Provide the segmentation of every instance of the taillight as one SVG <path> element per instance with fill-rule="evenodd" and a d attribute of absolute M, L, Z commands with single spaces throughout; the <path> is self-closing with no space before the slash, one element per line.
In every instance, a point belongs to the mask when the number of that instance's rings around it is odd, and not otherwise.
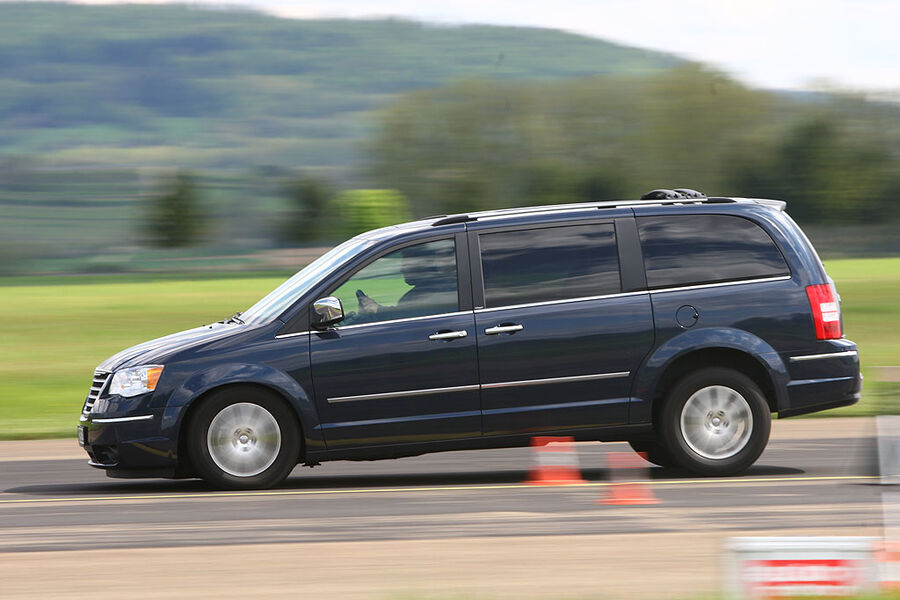
<path fill-rule="evenodd" d="M 836 292 L 833 284 L 808 285 L 806 289 L 812 311 L 817 339 L 822 340 L 842 338 L 841 324 L 841 314 Z"/>

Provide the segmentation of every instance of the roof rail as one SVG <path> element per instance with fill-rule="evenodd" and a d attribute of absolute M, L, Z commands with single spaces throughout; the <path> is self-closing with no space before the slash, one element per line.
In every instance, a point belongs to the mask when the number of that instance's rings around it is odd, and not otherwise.
<path fill-rule="evenodd" d="M 738 199 L 723 197 L 714 197 L 710 198 L 704 197 L 699 199 L 687 198 L 681 198 L 661 200 L 654 200 L 624 201 L 613 203 L 612 206 L 598 206 L 598 208 L 623 207 L 636 207 L 650 205 L 660 205 L 664 206 L 673 205 L 700 204 L 712 204 L 737 203 Z"/>
<path fill-rule="evenodd" d="M 701 193 L 684 188 L 677 190 L 654 190 L 643 196 L 641 200 L 625 200 L 522 207 L 481 211 L 470 214 L 436 215 L 427 219 L 438 219 L 431 223 L 433 227 L 509 216 L 570 210 L 581 210 L 623 208 L 645 206 L 649 204 L 660 205 L 713 204 L 736 203 L 738 199 L 726 197 L 707 197 Z M 697 197 L 687 197 L 687 193 L 697 194 Z M 647 198 L 652 194 L 657 197 Z"/>
<path fill-rule="evenodd" d="M 465 214 L 458 214 L 456 215 L 444 216 L 431 224 L 433 227 L 437 226 L 460 223 L 468 222 L 477 220 L 477 217 L 472 216 Z"/>

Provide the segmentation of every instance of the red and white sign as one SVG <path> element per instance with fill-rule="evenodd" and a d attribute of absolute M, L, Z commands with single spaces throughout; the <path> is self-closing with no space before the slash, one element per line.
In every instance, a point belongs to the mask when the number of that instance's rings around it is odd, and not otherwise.
<path fill-rule="evenodd" d="M 729 556 L 724 583 L 727 597 L 753 600 L 806 597 L 850 597 L 878 590 L 877 569 L 873 554 L 873 539 L 856 537 L 803 537 L 757 538 L 731 538 L 729 545 Z"/>
<path fill-rule="evenodd" d="M 882 590 L 900 590 L 900 544 L 893 542 L 883 542 L 876 545 L 876 559 L 878 560 L 879 576 Z"/>
<path fill-rule="evenodd" d="M 868 566 L 865 561 L 849 559 L 773 559 L 745 561 L 741 570 L 746 596 L 753 598 L 779 598 L 805 596 L 835 596 L 839 597 L 853 595 L 860 591 L 866 578 Z"/>

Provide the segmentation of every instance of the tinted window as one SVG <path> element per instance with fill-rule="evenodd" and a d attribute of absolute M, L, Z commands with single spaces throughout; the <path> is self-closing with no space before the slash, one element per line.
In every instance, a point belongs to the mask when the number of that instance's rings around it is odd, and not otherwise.
<path fill-rule="evenodd" d="M 278 316 L 287 309 L 301 296 L 320 281 L 323 276 L 372 245 L 374 241 L 367 239 L 354 238 L 334 248 L 308 265 L 241 314 L 241 319 L 247 322 L 263 322 L 270 321 Z"/>
<path fill-rule="evenodd" d="M 613 224 L 599 224 L 597 225 L 567 226 L 482 234 L 480 240 L 486 307 L 494 307 L 610 294 L 620 292 L 617 251 Z"/>
<path fill-rule="evenodd" d="M 454 240 L 447 239 L 409 246 L 382 256 L 358 271 L 328 295 L 341 299 L 346 317 L 339 325 L 358 324 L 458 311 L 457 275 Z"/>
<path fill-rule="evenodd" d="M 659 217 L 641 217 L 637 219 L 647 277 L 648 287 L 656 288 L 783 275 L 789 274 L 789 270 L 780 252 L 768 234 L 758 225 L 747 219 L 724 215 L 683 215 Z"/>

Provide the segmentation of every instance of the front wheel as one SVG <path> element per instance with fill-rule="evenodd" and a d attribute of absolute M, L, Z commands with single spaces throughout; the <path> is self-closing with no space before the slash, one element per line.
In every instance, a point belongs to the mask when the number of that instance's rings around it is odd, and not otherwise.
<path fill-rule="evenodd" d="M 200 476 L 211 485 L 223 489 L 258 489 L 271 487 L 283 481 L 296 465 L 299 454 L 299 436 L 294 414 L 282 399 L 271 393 L 257 388 L 240 386 L 221 390 L 202 401 L 191 421 L 188 431 L 188 448 L 191 459 Z"/>
<path fill-rule="evenodd" d="M 723 476 L 739 473 L 753 464 L 763 451 L 768 441 L 771 424 L 770 410 L 764 396 L 754 381 L 742 373 L 728 368 L 706 368 L 687 375 L 673 387 L 667 396 L 660 417 L 660 430 L 665 446 L 674 460 L 683 467 L 700 475 Z"/>

